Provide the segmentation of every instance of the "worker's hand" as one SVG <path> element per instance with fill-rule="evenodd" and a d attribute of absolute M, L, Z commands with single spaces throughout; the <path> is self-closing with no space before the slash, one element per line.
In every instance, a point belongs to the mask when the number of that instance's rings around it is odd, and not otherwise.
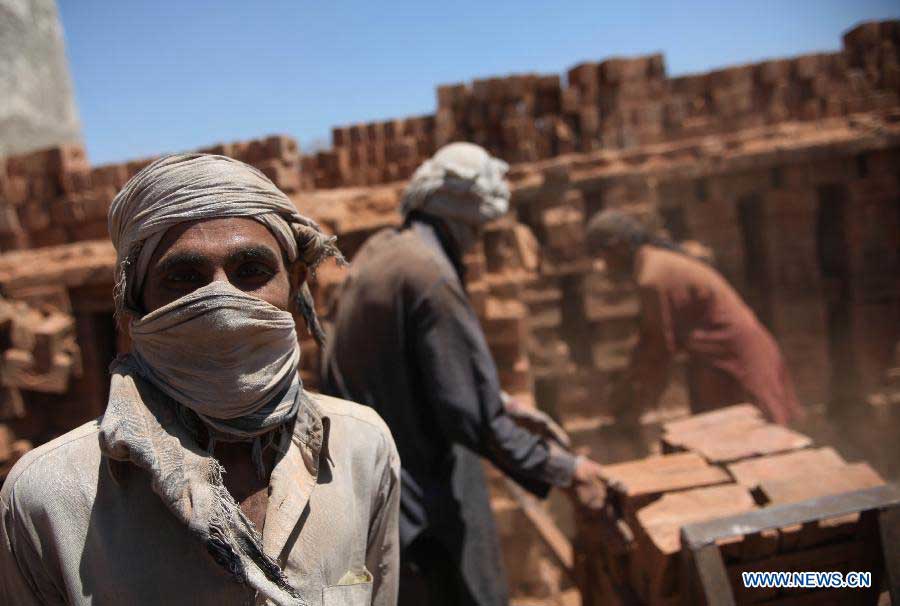
<path fill-rule="evenodd" d="M 502 393 L 502 397 L 505 411 L 520 426 L 542 437 L 546 440 L 555 442 L 569 450 L 571 442 L 567 433 L 548 415 L 539 409 L 527 406 L 507 394 Z"/>
<path fill-rule="evenodd" d="M 606 487 L 603 479 L 602 468 L 600 464 L 584 456 L 577 456 L 572 484 L 568 491 L 569 495 L 577 506 L 593 510 L 599 510 L 604 507 L 606 500 Z"/>

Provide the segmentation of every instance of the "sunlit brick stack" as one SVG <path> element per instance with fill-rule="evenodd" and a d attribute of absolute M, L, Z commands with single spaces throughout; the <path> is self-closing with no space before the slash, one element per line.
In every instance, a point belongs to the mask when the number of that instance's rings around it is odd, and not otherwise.
<path fill-rule="evenodd" d="M 398 208 L 406 177 L 441 144 L 461 137 L 480 143 L 511 162 L 511 213 L 490 227 L 466 260 L 468 293 L 483 326 L 505 390 L 550 412 L 571 434 L 575 446 L 607 464 L 638 459 L 657 447 L 666 422 L 689 404 L 676 364 L 673 385 L 655 410 L 646 411 L 637 435 L 623 433 L 605 395 L 624 369 L 636 335 L 639 302 L 630 287 L 611 281 L 600 263 L 587 257 L 584 242 L 586 221 L 604 207 L 634 213 L 709 261 L 733 284 L 779 341 L 803 402 L 812 405 L 828 401 L 845 411 L 866 404 L 866 395 L 896 393 L 896 348 L 900 338 L 900 214 L 900 104 L 898 100 L 897 21 L 860 25 L 845 35 L 844 50 L 667 79 L 661 55 L 580 64 L 570 71 L 567 83 L 552 75 L 499 78 L 440 88 L 436 115 L 335 128 L 333 148 L 304 156 L 293 139 L 279 135 L 203 148 L 256 165 L 332 235 L 349 259 L 375 230 L 401 223 Z M 5 398 L 0 415 L 0 466 L 26 448 L 23 439 L 38 444 L 102 413 L 106 404 L 109 361 L 130 346 L 113 318 L 112 281 L 115 256 L 106 231 L 107 207 L 119 188 L 152 158 L 91 167 L 81 146 L 64 146 L 0 160 L 0 293 L 8 303 L 73 319 L 46 321 L 61 331 L 50 354 L 31 345 L 6 343 Z M 671 554 L 671 527 L 659 522 L 700 505 L 714 512 L 759 507 L 756 489 L 731 479 L 626 494 L 623 517 L 659 572 Z M 572 597 L 563 571 L 539 540 L 497 474 L 491 482 L 513 595 L 559 604 Z M 709 461 L 697 446 L 678 442 L 670 425 L 665 447 L 695 454 L 650 461 L 673 466 L 675 476 L 732 478 L 728 461 Z M 313 293 L 326 324 L 339 297 L 344 270 L 328 263 L 318 269 Z M 608 582 L 625 580 L 647 600 L 673 596 L 669 578 L 619 576 L 609 563 Z M 314 390 L 319 375 L 319 351 L 300 322 L 303 381 Z M 548 509 L 571 531 L 571 515 L 560 498 L 553 498 Z M 896 452 L 886 448 L 872 466 L 890 468 Z M 82 362 L 79 375 L 74 350 L 67 349 L 74 334 Z M 644 497 L 676 491 L 650 504 Z M 894 402 L 885 394 L 871 401 Z"/>
<path fill-rule="evenodd" d="M 333 150 L 318 153 L 315 157 L 317 174 L 317 187 L 329 187 L 367 185 L 390 182 L 408 178 L 419 164 L 435 152 L 435 117 L 429 115 L 335 128 L 332 132 Z"/>
<path fill-rule="evenodd" d="M 70 383 L 82 373 L 81 352 L 76 342 L 74 317 L 56 305 L 49 305 L 45 300 L 32 305 L 22 300 L 12 302 L 0 299 L 0 348 L 2 355 L 0 362 L 0 477 L 4 477 L 16 460 L 30 450 L 34 444 L 53 436 L 66 421 L 54 418 L 57 411 L 50 407 L 26 408 L 23 392 L 40 397 L 65 394 L 70 389 Z"/>
<path fill-rule="evenodd" d="M 116 192 L 132 177 L 156 158 L 90 167 L 83 147 L 79 145 L 63 145 L 32 153 L 0 159 L 0 249 L 7 250 L 44 247 L 72 242 L 108 238 L 106 214 Z M 244 161 L 258 168 L 286 193 L 293 193 L 314 187 L 310 176 L 301 174 L 301 158 L 296 141 L 289 137 L 277 135 L 261 139 L 215 145 L 197 151 L 224 155 Z"/>
<path fill-rule="evenodd" d="M 885 482 L 867 463 L 848 463 L 830 447 L 815 447 L 807 436 L 764 421 L 755 406 L 739 405 L 664 424 L 662 440 L 663 454 L 608 466 L 604 469 L 613 508 L 611 516 L 582 520 L 577 542 L 577 564 L 584 586 L 582 592 L 584 606 L 604 604 L 682 604 L 683 577 L 679 559 L 681 526 L 762 508 L 878 486 Z M 832 571 L 871 570 L 879 547 L 873 536 L 867 535 L 858 514 L 754 533 L 737 534 L 719 542 L 737 603 L 754 603 L 780 598 L 816 603 L 816 596 L 791 590 L 744 590 L 738 579 L 743 571 Z M 857 603 L 860 594 L 828 594 L 833 603 Z"/>

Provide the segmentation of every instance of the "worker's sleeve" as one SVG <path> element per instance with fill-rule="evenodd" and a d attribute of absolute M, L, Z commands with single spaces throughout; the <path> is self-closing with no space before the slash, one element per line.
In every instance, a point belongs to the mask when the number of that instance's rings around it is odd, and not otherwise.
<path fill-rule="evenodd" d="M 372 606 L 393 606 L 397 605 L 400 566 L 399 559 L 400 548 L 399 543 L 400 461 L 395 445 L 385 425 L 382 443 L 377 459 L 377 466 L 381 467 L 380 480 L 373 498 L 372 512 L 367 545 L 366 565 L 373 577 L 373 587 Z"/>
<path fill-rule="evenodd" d="M 61 605 L 65 603 L 45 567 L 41 557 L 40 546 L 34 529 L 29 527 L 17 507 L 13 490 L 4 490 L 0 503 L 0 581 L 0 604 L 7 606 Z"/>
<path fill-rule="evenodd" d="M 654 406 L 665 388 L 673 358 L 676 352 L 676 344 L 670 306 L 666 297 L 658 288 L 642 287 L 639 292 L 641 309 L 639 339 L 632 356 L 626 377 L 632 384 L 636 399 L 635 404 L 642 409 Z"/>
<path fill-rule="evenodd" d="M 425 404 L 431 408 L 443 434 L 451 441 L 462 445 L 489 460 L 529 491 L 544 496 L 551 485 L 567 486 L 571 483 L 575 465 L 575 457 L 562 449 L 552 447 L 540 437 L 519 427 L 503 409 L 497 372 L 478 320 L 459 285 L 445 278 L 436 283 L 416 302 L 411 311 L 409 340 L 419 369 L 417 377 L 428 400 Z"/>

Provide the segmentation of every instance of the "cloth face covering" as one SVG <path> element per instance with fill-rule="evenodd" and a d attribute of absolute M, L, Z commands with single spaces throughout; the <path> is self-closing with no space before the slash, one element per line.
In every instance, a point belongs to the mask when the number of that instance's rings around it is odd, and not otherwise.
<path fill-rule="evenodd" d="M 297 376 L 300 353 L 292 315 L 235 288 L 226 282 L 215 281 L 132 322 L 131 331 L 134 357 L 143 375 L 162 392 L 195 412 L 208 426 L 238 437 L 251 437 L 264 433 L 281 424 L 295 411 Z"/>

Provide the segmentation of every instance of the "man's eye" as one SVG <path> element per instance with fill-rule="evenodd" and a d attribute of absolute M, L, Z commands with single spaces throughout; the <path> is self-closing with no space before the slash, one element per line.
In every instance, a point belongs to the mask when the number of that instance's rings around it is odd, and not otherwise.
<path fill-rule="evenodd" d="M 166 277 L 167 281 L 178 283 L 187 283 L 199 281 L 201 277 L 198 272 L 188 271 L 177 271 L 169 273 Z"/>
<path fill-rule="evenodd" d="M 260 263 L 248 263 L 239 267 L 237 273 L 239 277 L 251 278 L 256 277 L 266 277 L 274 275 L 274 271 L 270 268 Z"/>

